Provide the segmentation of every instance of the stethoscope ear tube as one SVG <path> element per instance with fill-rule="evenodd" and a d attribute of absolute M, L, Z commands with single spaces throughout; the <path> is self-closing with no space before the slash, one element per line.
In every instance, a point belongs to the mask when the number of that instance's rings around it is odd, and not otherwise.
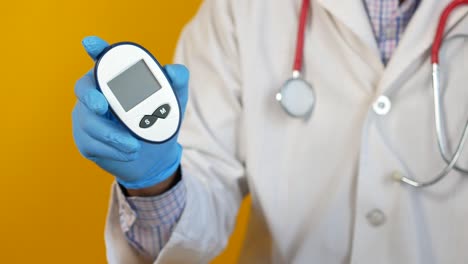
<path fill-rule="evenodd" d="M 438 147 L 442 157 L 447 164 L 451 164 L 454 158 L 458 159 L 462 151 L 464 144 L 466 135 L 468 132 L 468 120 L 464 127 L 463 134 L 458 143 L 457 148 L 451 159 L 448 153 L 448 148 L 446 142 L 445 134 L 443 130 L 442 113 L 442 103 L 441 101 L 442 95 L 440 87 L 440 75 L 439 64 L 435 63 L 433 64 L 432 79 L 433 86 L 434 108 L 434 112 L 436 131 Z M 468 174 L 468 169 L 457 166 L 455 160 L 453 167 L 456 170 L 465 174 Z"/>
<path fill-rule="evenodd" d="M 440 75 L 439 66 L 437 63 L 433 63 L 432 81 L 434 94 L 434 112 L 436 128 L 437 140 L 439 148 L 440 153 L 444 160 L 447 164 L 439 174 L 431 180 L 424 182 L 413 180 L 405 176 L 395 173 L 392 175 L 394 179 L 414 187 L 427 187 L 433 185 L 437 183 L 444 178 L 455 168 L 460 171 L 465 172 L 465 171 L 455 166 L 460 157 L 468 137 L 468 119 L 465 125 L 462 137 L 458 143 L 457 148 L 452 158 L 450 160 L 446 155 L 447 150 L 443 136 L 441 114 L 441 107 L 440 80 Z"/>
<path fill-rule="evenodd" d="M 443 37 L 445 30 L 447 21 L 450 15 L 453 11 L 454 10 L 461 5 L 465 5 L 468 4 L 468 0 L 454 0 L 445 8 L 440 16 L 438 25 L 435 36 L 433 42 L 431 54 L 431 63 L 434 64 L 439 64 L 439 52 L 443 41 Z"/>
<path fill-rule="evenodd" d="M 462 136 L 459 141 L 455 152 L 450 159 L 447 154 L 448 152 L 442 126 L 442 116 L 440 80 L 439 57 L 439 52 L 443 41 L 443 37 L 447 21 L 452 11 L 461 5 L 465 5 L 468 4 L 468 0 L 454 0 L 444 9 L 440 17 L 433 43 L 431 54 L 432 72 L 432 80 L 434 103 L 434 110 L 435 126 L 439 151 L 441 156 L 447 165 L 442 170 L 436 177 L 428 181 L 422 182 L 411 179 L 398 173 L 393 174 L 393 178 L 396 180 L 414 187 L 427 187 L 435 184 L 444 178 L 454 169 L 465 174 L 468 174 L 468 170 L 458 167 L 456 164 L 460 157 L 468 137 L 468 119 L 465 124 Z"/>

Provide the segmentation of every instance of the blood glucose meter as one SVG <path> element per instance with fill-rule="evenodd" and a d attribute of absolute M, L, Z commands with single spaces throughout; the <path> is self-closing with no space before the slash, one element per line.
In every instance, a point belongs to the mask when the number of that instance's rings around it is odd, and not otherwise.
<path fill-rule="evenodd" d="M 152 54 L 140 45 L 129 42 L 120 42 L 112 45 L 101 54 L 95 65 L 95 76 L 98 87 L 107 100 L 112 111 L 125 126 L 138 137 L 149 142 L 160 143 L 167 141 L 174 136 L 180 127 L 181 117 L 180 105 L 171 85 L 159 63 Z"/>

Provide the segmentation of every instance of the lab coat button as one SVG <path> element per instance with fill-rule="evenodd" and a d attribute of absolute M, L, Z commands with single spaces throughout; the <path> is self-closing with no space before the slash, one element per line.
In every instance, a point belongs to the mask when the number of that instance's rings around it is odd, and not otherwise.
<path fill-rule="evenodd" d="M 387 96 L 381 95 L 383 96 L 379 96 L 378 99 L 374 102 L 373 107 L 374 112 L 379 115 L 385 115 L 390 111 L 391 107 L 391 102 Z"/>
<path fill-rule="evenodd" d="M 384 213 L 380 210 L 378 209 L 374 209 L 370 211 L 366 216 L 367 219 L 370 224 L 375 227 L 380 226 L 385 223 L 386 218 Z"/>

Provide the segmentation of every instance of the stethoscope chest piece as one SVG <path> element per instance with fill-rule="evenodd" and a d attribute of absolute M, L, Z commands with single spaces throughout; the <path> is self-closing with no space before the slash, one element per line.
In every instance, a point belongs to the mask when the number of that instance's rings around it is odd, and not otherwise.
<path fill-rule="evenodd" d="M 310 116 L 316 103 L 316 96 L 313 87 L 308 82 L 301 78 L 303 56 L 305 37 L 306 22 L 308 15 L 310 3 L 310 0 L 303 0 L 300 13 L 296 47 L 294 64 L 292 78 L 286 81 L 276 95 L 276 99 L 288 115 L 295 118 L 300 118 L 307 120 Z"/>
<path fill-rule="evenodd" d="M 299 77 L 295 78 L 292 78 L 286 81 L 280 90 L 276 95 L 276 99 L 281 105 L 287 114 L 293 117 L 298 118 L 307 118 L 312 112 L 314 108 L 316 101 L 316 96 L 313 88 L 311 84 Z"/>

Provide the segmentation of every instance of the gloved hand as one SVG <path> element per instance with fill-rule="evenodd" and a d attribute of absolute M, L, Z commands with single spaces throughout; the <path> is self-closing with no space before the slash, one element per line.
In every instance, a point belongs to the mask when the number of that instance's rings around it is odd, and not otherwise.
<path fill-rule="evenodd" d="M 139 189 L 149 187 L 164 181 L 176 171 L 179 165 L 182 153 L 182 147 L 177 143 L 178 133 L 169 141 L 162 144 L 153 144 L 138 139 L 130 133 L 128 129 L 111 113 L 106 99 L 97 89 L 93 72 L 92 70 L 78 80 L 75 86 L 75 93 L 78 99 L 72 113 L 73 135 L 77 146 L 82 155 L 93 161 L 102 168 L 115 176 L 119 183 L 129 189 Z M 183 116 L 187 102 L 189 73 L 183 65 L 168 65 L 163 67 L 169 78 L 179 102 Z M 83 46 L 91 57 L 96 60 L 98 56 L 109 44 L 97 37 L 88 37 L 83 40 Z"/>

